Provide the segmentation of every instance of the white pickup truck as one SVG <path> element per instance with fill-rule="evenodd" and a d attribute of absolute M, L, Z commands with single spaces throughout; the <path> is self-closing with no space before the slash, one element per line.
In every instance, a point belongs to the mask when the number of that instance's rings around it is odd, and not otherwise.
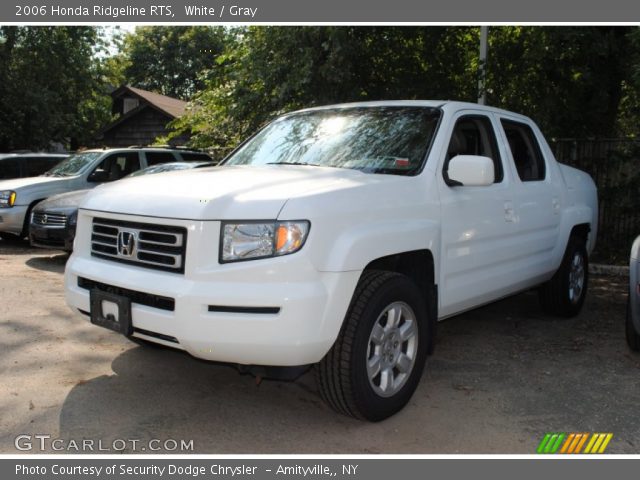
<path fill-rule="evenodd" d="M 81 205 L 74 251 L 65 268 L 67 304 L 89 317 L 94 324 L 112 329 L 134 339 L 182 349 L 198 358 L 237 364 L 249 369 L 258 366 L 296 367 L 314 364 L 321 396 L 338 412 L 376 422 L 395 413 L 407 403 L 420 380 L 427 355 L 433 351 L 437 321 L 521 291 L 539 287 L 543 309 L 565 317 L 578 314 L 587 290 L 588 254 L 594 248 L 597 226 L 596 186 L 587 174 L 556 162 L 541 132 L 529 118 L 505 111 L 473 104 L 436 101 L 396 101 L 337 105 L 299 111 L 281 116 L 237 148 L 220 167 L 129 179 L 92 191 Z"/>

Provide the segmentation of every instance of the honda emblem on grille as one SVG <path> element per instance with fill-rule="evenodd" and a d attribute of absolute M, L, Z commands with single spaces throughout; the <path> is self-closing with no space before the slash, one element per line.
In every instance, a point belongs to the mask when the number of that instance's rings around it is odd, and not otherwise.
<path fill-rule="evenodd" d="M 133 232 L 125 231 L 119 231 L 117 239 L 118 240 L 117 247 L 118 253 L 120 256 L 131 257 L 134 253 L 136 238 L 135 240 L 135 235 Z"/>

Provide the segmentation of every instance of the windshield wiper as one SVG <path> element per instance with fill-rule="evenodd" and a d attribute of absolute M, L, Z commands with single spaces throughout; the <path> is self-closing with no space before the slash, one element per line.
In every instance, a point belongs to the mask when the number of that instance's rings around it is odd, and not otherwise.
<path fill-rule="evenodd" d="M 286 165 L 307 166 L 311 166 L 320 167 L 323 165 L 309 163 L 299 162 L 268 162 L 267 165 Z"/>

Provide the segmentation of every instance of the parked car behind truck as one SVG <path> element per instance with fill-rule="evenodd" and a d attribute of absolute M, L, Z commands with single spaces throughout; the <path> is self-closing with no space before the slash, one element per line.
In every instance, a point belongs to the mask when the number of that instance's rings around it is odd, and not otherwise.
<path fill-rule="evenodd" d="M 83 199 L 92 190 L 81 190 L 52 196 L 36 205 L 32 212 L 29 228 L 29 239 L 32 246 L 44 248 L 56 248 L 71 252 L 73 248 L 76 227 L 78 208 Z M 210 161 L 206 162 L 198 161 L 160 163 L 131 173 L 128 177 L 205 167 L 215 165 Z"/>
<path fill-rule="evenodd" d="M 135 171 L 148 166 L 168 162 L 210 159 L 205 153 L 192 151 L 160 148 L 135 148 L 88 150 L 74 155 L 64 160 L 41 176 L 28 178 L 0 181 L 0 238 L 7 240 L 14 240 L 26 237 L 28 233 L 30 214 L 37 203 L 53 195 L 84 189 L 90 189 L 100 184 L 117 180 Z"/>
<path fill-rule="evenodd" d="M 101 188 L 87 196 L 79 212 L 75 249 L 66 266 L 65 281 L 67 304 L 89 317 L 91 322 L 133 338 L 181 349 L 198 358 L 240 364 L 249 369 L 259 366 L 297 367 L 315 364 L 319 390 L 328 404 L 341 413 L 375 421 L 392 415 L 406 404 L 420 381 L 426 357 L 434 348 L 436 321 L 536 286 L 544 309 L 565 317 L 579 313 L 588 287 L 588 256 L 594 247 L 597 229 L 597 200 L 595 184 L 587 174 L 556 162 L 540 130 L 529 118 L 502 110 L 472 104 L 436 101 L 403 101 L 337 105 L 295 112 L 278 118 L 231 154 L 220 168 L 204 172 L 189 171 L 131 179 Z"/>

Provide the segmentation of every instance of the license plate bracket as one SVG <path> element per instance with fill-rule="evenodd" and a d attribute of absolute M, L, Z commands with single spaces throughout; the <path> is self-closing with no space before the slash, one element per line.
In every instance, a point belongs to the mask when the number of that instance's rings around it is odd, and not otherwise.
<path fill-rule="evenodd" d="M 131 336 L 133 332 L 131 317 L 131 300 L 126 297 L 107 292 L 95 288 L 90 291 L 90 315 L 91 323 L 123 334 L 126 336 Z M 117 317 L 112 313 L 105 313 L 103 307 L 106 302 L 115 305 L 117 309 Z"/>

